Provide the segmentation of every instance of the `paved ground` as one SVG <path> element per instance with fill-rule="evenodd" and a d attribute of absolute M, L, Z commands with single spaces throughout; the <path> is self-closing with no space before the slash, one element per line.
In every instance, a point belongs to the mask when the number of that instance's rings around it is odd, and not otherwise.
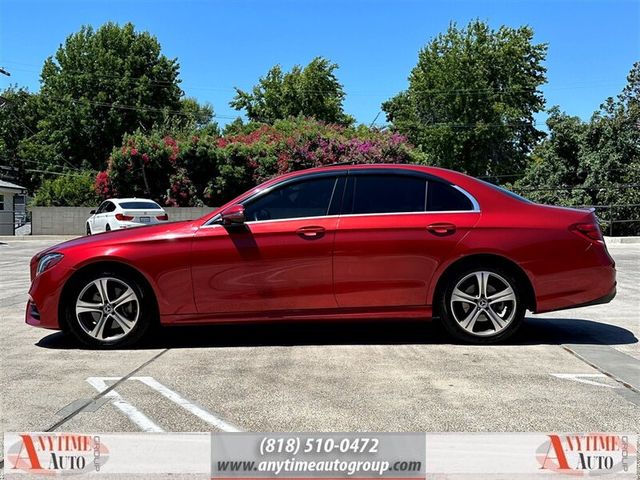
<path fill-rule="evenodd" d="M 619 265 L 619 294 L 611 304 L 530 317 L 518 336 L 508 345 L 479 347 L 454 345 L 432 324 L 391 323 L 327 324 L 197 327 L 166 330 L 145 348 L 115 351 L 94 351 L 81 348 L 64 335 L 27 327 L 22 319 L 28 285 L 28 258 L 54 241 L 21 240 L 0 242 L 0 322 L 2 345 L 0 352 L 0 419 L 3 431 L 198 431 L 242 429 L 264 431 L 321 430 L 342 431 L 634 431 L 640 423 L 640 325 L 640 245 L 614 245 L 609 249 Z M 115 388 L 99 394 L 107 386 Z"/>

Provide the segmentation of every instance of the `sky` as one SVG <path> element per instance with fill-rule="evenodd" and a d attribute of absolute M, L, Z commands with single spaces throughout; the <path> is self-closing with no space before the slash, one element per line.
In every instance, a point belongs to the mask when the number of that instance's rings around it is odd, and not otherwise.
<path fill-rule="evenodd" d="M 37 92 L 42 64 L 68 36 L 87 24 L 97 27 L 108 21 L 120 23 L 132 22 L 138 30 L 147 30 L 157 37 L 166 56 L 180 60 L 181 86 L 187 96 L 212 104 L 222 126 L 239 114 L 229 106 L 235 86 L 249 90 L 275 63 L 287 70 L 296 64 L 306 65 L 314 56 L 323 56 L 340 65 L 337 75 L 346 91 L 345 111 L 362 123 L 385 124 L 385 117 L 380 111 L 381 103 L 407 87 L 407 76 L 416 63 L 418 52 L 427 42 L 454 22 L 462 27 L 475 17 L 488 22 L 492 27 L 529 25 L 535 30 L 535 41 L 550 44 L 546 62 L 548 82 L 543 88 L 548 107 L 559 105 L 563 111 L 587 120 L 605 99 L 620 92 L 633 63 L 640 60 L 640 0 L 496 0 L 492 1 L 346 0 L 55 0 L 0 0 L 0 66 L 11 73 L 11 78 L 0 76 L 0 90 L 13 83 Z M 545 115 L 535 117 L 541 128 Z"/>

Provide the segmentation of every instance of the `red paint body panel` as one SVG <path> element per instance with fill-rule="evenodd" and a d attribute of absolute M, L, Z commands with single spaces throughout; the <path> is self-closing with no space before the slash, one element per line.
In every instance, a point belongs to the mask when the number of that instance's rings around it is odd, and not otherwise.
<path fill-rule="evenodd" d="M 336 240 L 334 255 L 335 288 L 338 305 L 345 308 L 364 307 L 396 306 L 400 307 L 426 305 L 430 283 L 439 265 L 446 260 L 457 244 L 473 227 L 480 217 L 480 213 L 434 213 L 345 216 L 340 219 Z M 427 226 L 442 222 L 451 222 L 458 227 L 450 234 L 440 236 L 428 231 Z"/>
<path fill-rule="evenodd" d="M 543 206 L 518 200 L 466 175 L 439 168 L 403 165 L 331 166 L 285 175 L 261 185 L 198 220 L 122 230 L 76 239 L 50 248 L 31 259 L 32 282 L 25 320 L 31 325 L 57 330 L 59 302 L 64 285 L 75 272 L 93 263 L 107 261 L 125 264 L 143 274 L 156 295 L 162 323 L 215 323 L 275 320 L 398 318 L 425 318 L 431 315 L 434 293 L 439 278 L 454 262 L 474 254 L 498 255 L 518 265 L 529 279 L 534 292 L 537 312 L 555 310 L 592 302 L 611 293 L 615 286 L 615 265 L 602 241 L 595 241 L 569 229 L 575 223 L 594 221 L 590 211 Z M 362 168 L 411 170 L 438 177 L 467 191 L 478 202 L 480 211 L 353 215 L 344 215 L 247 223 L 240 227 L 202 226 L 225 208 L 286 179 L 320 172 L 356 171 Z M 37 261 L 46 252 L 63 253 L 62 261 L 36 276 Z M 428 229 L 432 224 L 454 226 L 451 230 Z M 36 306 L 40 318 L 32 314 L 31 302 Z"/>

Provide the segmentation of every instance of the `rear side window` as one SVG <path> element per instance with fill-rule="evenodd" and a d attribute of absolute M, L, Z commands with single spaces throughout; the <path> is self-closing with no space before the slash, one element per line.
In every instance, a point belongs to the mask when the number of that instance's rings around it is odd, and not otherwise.
<path fill-rule="evenodd" d="M 420 177 L 397 175 L 357 175 L 351 178 L 352 186 L 352 191 L 351 209 L 347 208 L 347 212 L 355 214 L 395 213 L 410 212 L 425 212 L 426 180 Z"/>
<path fill-rule="evenodd" d="M 245 216 L 248 221 L 258 221 L 321 216 L 327 216 L 336 182 L 336 177 L 323 177 L 294 183 L 283 186 L 256 199 L 245 204 Z"/>
<path fill-rule="evenodd" d="M 116 207 L 116 205 L 115 204 L 111 202 L 107 202 L 104 209 L 105 212 L 111 212 L 115 211 Z"/>
<path fill-rule="evenodd" d="M 134 209 L 151 210 L 162 209 L 159 205 L 154 202 L 134 201 L 127 202 L 121 202 L 120 205 L 123 209 Z"/>
<path fill-rule="evenodd" d="M 428 211 L 466 211 L 473 210 L 473 205 L 469 198 L 460 191 L 450 185 L 440 182 L 430 181 L 427 189 L 428 195 L 427 207 Z"/>

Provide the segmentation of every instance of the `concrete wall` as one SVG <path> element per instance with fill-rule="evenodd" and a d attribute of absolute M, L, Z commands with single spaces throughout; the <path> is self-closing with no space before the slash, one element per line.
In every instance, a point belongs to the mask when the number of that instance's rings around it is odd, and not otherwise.
<path fill-rule="evenodd" d="M 31 227 L 32 235 L 83 235 L 86 231 L 86 221 L 90 215 L 91 207 L 31 207 L 32 217 L 32 225 Z M 210 207 L 165 207 L 170 221 L 188 220 L 195 219 L 214 210 Z"/>

